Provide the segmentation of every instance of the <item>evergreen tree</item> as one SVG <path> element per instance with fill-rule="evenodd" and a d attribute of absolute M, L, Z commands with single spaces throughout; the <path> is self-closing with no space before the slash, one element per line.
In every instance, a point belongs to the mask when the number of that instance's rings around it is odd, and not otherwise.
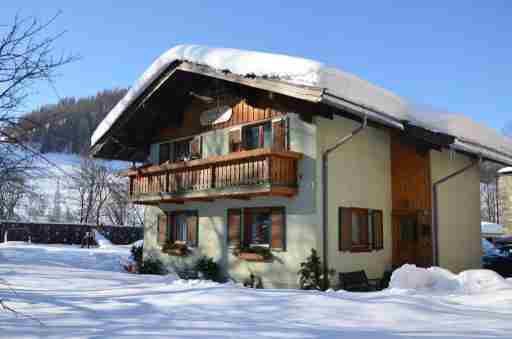
<path fill-rule="evenodd" d="M 305 262 L 301 263 L 299 273 L 299 284 L 301 289 L 310 290 L 324 290 L 328 288 L 328 286 L 324 286 L 324 274 L 326 273 L 330 275 L 334 273 L 334 269 L 324 273 L 322 263 L 315 249 L 311 249 L 311 255 L 307 258 Z"/>

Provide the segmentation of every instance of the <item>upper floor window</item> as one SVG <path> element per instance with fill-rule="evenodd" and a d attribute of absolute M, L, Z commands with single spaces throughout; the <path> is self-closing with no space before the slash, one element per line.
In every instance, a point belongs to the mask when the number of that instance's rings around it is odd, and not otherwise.
<path fill-rule="evenodd" d="M 242 132 L 243 139 L 242 142 L 244 150 L 249 150 L 261 148 L 266 148 L 272 146 L 272 131 L 271 124 L 272 123 L 268 122 L 263 124 L 251 125 L 243 127 Z"/>
<path fill-rule="evenodd" d="M 191 149 L 190 144 L 192 140 L 193 139 L 184 139 L 186 140 L 182 140 L 174 142 L 174 155 L 173 157 L 174 161 L 180 161 L 189 160 L 191 157 Z"/>

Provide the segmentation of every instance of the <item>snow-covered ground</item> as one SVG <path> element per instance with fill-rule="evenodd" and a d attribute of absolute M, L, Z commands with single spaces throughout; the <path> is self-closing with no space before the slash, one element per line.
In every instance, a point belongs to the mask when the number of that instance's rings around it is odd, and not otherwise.
<path fill-rule="evenodd" d="M 108 246 L 92 249 L 60 245 L 30 245 L 18 243 L 0 244 L 0 276 L 15 290 L 15 294 L 4 287 L 0 290 L 0 297 L 10 306 L 43 322 L 45 327 L 30 319 L 16 316 L 6 311 L 0 311 L 0 337 L 5 338 L 173 338 L 452 338 L 510 338 L 512 331 L 512 286 L 507 282 L 492 283 L 492 288 L 482 288 L 467 292 L 454 287 L 429 289 L 437 278 L 457 280 L 458 286 L 468 286 L 468 278 L 474 282 L 487 276 L 486 272 L 477 271 L 464 277 L 437 271 L 419 272 L 413 267 L 406 267 L 401 274 L 415 279 L 394 278 L 395 286 L 409 287 L 411 283 L 424 287 L 418 291 L 397 288 L 375 293 L 313 292 L 294 290 L 250 290 L 233 284 L 219 284 L 202 281 L 182 281 L 170 276 L 153 276 L 122 273 L 118 262 L 129 255 L 129 246 Z"/>

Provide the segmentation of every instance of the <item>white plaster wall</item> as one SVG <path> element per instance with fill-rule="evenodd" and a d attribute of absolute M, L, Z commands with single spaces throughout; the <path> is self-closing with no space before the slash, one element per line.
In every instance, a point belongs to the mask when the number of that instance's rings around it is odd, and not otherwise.
<path fill-rule="evenodd" d="M 251 273 L 262 278 L 264 287 L 297 287 L 297 281 L 299 266 L 310 253 L 310 249 L 318 247 L 319 226 L 315 200 L 316 154 L 316 126 L 302 121 L 294 114 L 289 114 L 290 122 L 290 149 L 304 154 L 304 158 L 299 163 L 299 194 L 292 198 L 274 198 L 262 197 L 254 198 L 248 201 L 238 200 L 216 200 L 212 202 L 198 202 L 181 205 L 164 204 L 159 207 L 146 207 L 144 256 L 152 255 L 159 257 L 169 266 L 180 265 L 192 265 L 200 255 L 210 256 L 219 261 L 229 276 L 238 281 L 242 281 L 248 278 Z M 286 252 L 274 252 L 275 259 L 271 263 L 249 262 L 239 259 L 231 254 L 231 249 L 227 249 L 227 209 L 232 208 L 257 207 L 266 207 L 269 206 L 284 206 L 286 210 Z M 197 210 L 199 218 L 199 245 L 192 256 L 185 259 L 171 256 L 161 253 L 157 240 L 156 214 L 161 213 L 161 210 L 172 211 L 189 209 Z"/>
<path fill-rule="evenodd" d="M 381 278 L 384 270 L 391 267 L 392 252 L 391 225 L 391 175 L 390 152 L 390 136 L 387 130 L 368 127 L 329 155 L 329 175 L 328 236 L 329 242 L 328 247 L 329 267 L 335 269 L 337 273 L 364 269 L 370 278 Z M 338 223 L 338 207 L 354 207 L 376 209 L 383 210 L 384 249 L 367 253 L 361 253 L 339 252 L 338 247 L 339 228 Z M 333 120 L 322 118 L 316 118 L 318 141 L 317 182 L 321 184 L 321 152 L 339 138 L 348 134 L 360 125 L 361 123 L 335 116 Z M 317 204 L 321 207 L 322 195 L 320 184 L 317 190 Z M 318 212 L 320 221 L 322 212 L 319 207 Z"/>
<path fill-rule="evenodd" d="M 440 185 L 438 193 L 439 213 L 439 265 L 454 272 L 459 272 L 463 270 L 480 267 L 482 251 L 481 245 L 480 206 L 480 175 L 478 165 L 462 174 Z M 444 150 L 443 152 L 431 151 L 430 157 L 431 163 L 431 175 L 432 183 L 448 175 L 453 173 L 467 165 L 472 161 L 469 157 Z"/>

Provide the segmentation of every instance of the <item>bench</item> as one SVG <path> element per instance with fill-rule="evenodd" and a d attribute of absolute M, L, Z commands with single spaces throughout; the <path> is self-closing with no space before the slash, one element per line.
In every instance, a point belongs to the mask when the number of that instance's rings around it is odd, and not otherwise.
<path fill-rule="evenodd" d="M 381 279 L 368 279 L 368 278 L 364 270 L 348 272 L 343 272 L 339 273 L 339 288 L 344 290 L 351 291 L 365 292 L 366 291 L 376 291 L 381 289 Z"/>

